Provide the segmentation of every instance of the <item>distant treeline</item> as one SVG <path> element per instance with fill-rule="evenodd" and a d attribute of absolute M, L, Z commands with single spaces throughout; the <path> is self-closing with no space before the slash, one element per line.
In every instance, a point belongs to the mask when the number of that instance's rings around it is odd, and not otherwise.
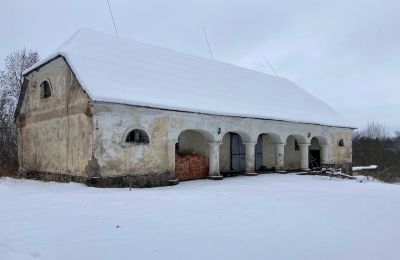
<path fill-rule="evenodd" d="M 378 172 L 376 177 L 381 180 L 387 182 L 400 182 L 400 131 L 396 131 L 394 136 L 389 136 L 387 130 L 383 124 L 373 122 L 368 124 L 366 128 L 360 131 L 356 131 L 353 136 L 353 165 L 357 166 L 378 165 Z"/>

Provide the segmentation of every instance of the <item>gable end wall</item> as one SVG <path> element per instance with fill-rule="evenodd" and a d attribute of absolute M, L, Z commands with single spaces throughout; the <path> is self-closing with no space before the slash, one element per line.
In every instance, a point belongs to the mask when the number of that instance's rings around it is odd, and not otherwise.
<path fill-rule="evenodd" d="M 34 171 L 58 173 L 64 173 L 83 176 L 87 175 L 85 171 L 91 158 L 92 142 L 91 138 L 92 124 L 90 113 L 90 101 L 88 96 L 83 90 L 64 59 L 60 57 L 25 76 L 28 84 L 16 118 L 18 126 L 18 143 L 19 163 L 21 167 L 28 171 Z M 51 98 L 42 99 L 40 85 L 45 79 L 51 83 Z"/>

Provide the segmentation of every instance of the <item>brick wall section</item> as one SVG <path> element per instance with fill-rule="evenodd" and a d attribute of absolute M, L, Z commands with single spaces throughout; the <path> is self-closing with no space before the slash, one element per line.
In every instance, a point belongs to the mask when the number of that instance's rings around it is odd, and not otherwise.
<path fill-rule="evenodd" d="M 204 156 L 198 155 L 176 155 L 175 170 L 175 177 L 181 181 L 199 179 L 207 177 L 208 173 L 208 165 Z"/>

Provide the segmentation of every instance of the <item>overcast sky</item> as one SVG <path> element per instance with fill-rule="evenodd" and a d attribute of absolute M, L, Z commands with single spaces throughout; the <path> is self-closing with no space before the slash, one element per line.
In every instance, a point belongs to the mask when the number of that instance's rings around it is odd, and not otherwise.
<path fill-rule="evenodd" d="M 326 102 L 356 126 L 362 127 L 369 121 L 375 120 L 386 124 L 390 131 L 400 128 L 400 0 L 350 1 L 346 0 L 327 1 L 243 0 L 239 1 L 229 0 L 173 1 L 157 0 L 135 1 L 110 0 L 119 33 L 124 37 L 179 50 L 204 57 L 210 57 L 201 24 L 205 25 L 215 59 L 271 74 L 273 73 L 261 55 L 266 56 L 275 68 L 279 75 L 290 79 L 317 97 Z M 50 0 L 23 1 L 19 0 L 0 0 L 0 59 L 3 60 L 10 52 L 25 47 L 37 50 L 43 58 L 56 48 L 80 27 L 86 27 L 110 33 L 114 32 L 106 1 Z"/>

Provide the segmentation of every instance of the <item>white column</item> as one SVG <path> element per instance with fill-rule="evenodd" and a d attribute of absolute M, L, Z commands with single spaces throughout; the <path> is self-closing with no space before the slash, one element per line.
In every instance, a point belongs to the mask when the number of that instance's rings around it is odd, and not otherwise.
<path fill-rule="evenodd" d="M 278 144 L 274 144 L 275 150 L 275 168 L 278 170 L 283 170 L 284 168 L 284 151 L 285 143 L 276 143 Z"/>
<path fill-rule="evenodd" d="M 300 152 L 301 164 L 300 166 L 302 170 L 309 170 L 309 148 L 310 144 L 308 143 L 304 144 L 299 144 Z"/>
<path fill-rule="evenodd" d="M 169 140 L 168 143 L 168 169 L 175 177 L 175 162 L 176 158 L 175 153 L 176 155 L 175 146 L 177 142 L 178 144 L 178 140 Z"/>
<path fill-rule="evenodd" d="M 255 171 L 255 148 L 256 142 L 247 142 L 243 143 L 245 146 L 245 157 L 246 169 L 246 173 L 254 173 Z"/>
<path fill-rule="evenodd" d="M 217 141 L 215 142 L 208 142 L 209 148 L 209 177 L 221 177 L 220 170 L 219 161 L 219 148 L 222 143 L 223 142 Z"/>
<path fill-rule="evenodd" d="M 327 145 L 320 145 L 320 154 L 321 164 L 328 164 L 329 162 L 329 155 L 328 157 L 329 151 L 329 146 Z"/>

